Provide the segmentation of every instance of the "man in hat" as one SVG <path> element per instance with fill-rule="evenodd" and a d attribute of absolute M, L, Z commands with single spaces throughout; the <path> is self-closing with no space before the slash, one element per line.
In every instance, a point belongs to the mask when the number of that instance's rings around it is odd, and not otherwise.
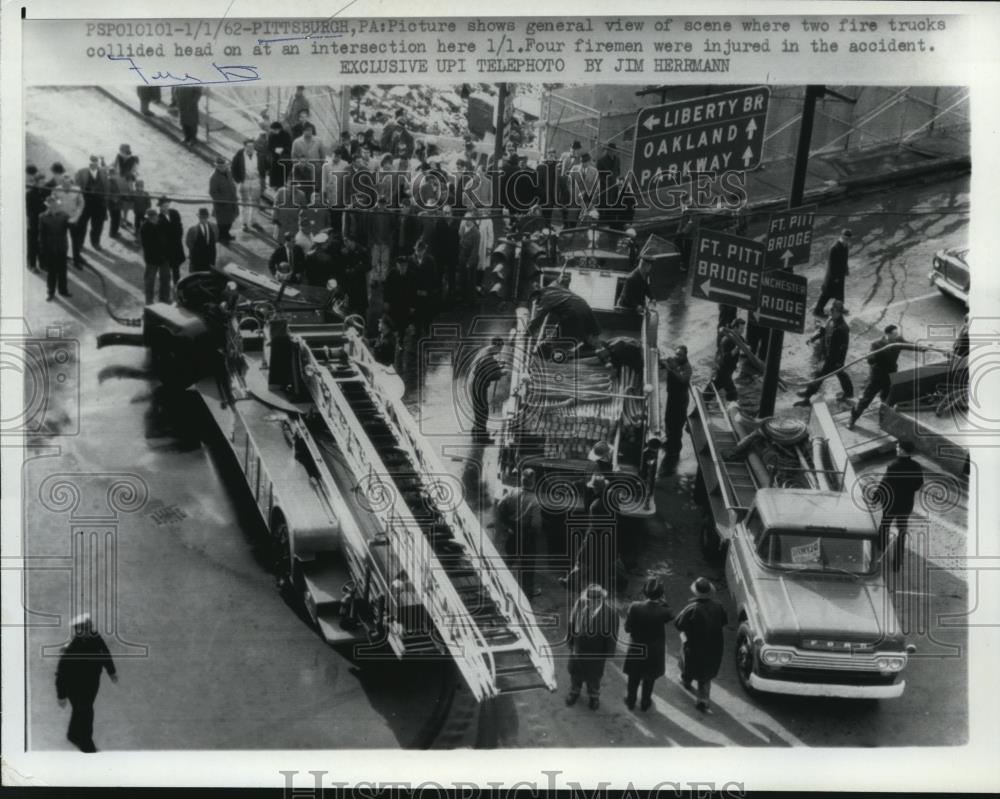
<path fill-rule="evenodd" d="M 846 278 L 849 272 L 848 263 L 848 244 L 853 235 L 851 230 L 845 228 L 829 252 L 827 268 L 820 294 L 813 312 L 817 316 L 827 316 L 825 306 L 830 299 L 838 300 L 843 304 L 844 298 L 844 289 Z"/>
<path fill-rule="evenodd" d="M 236 186 L 229 172 L 229 162 L 221 156 L 215 160 L 215 168 L 209 182 L 209 194 L 213 204 L 213 212 L 219 231 L 219 243 L 226 246 L 233 241 L 230 230 L 238 217 L 239 211 L 239 200 Z"/>
<path fill-rule="evenodd" d="M 620 174 L 620 165 L 615 144 L 612 141 L 605 144 L 601 157 L 596 161 L 596 167 L 599 173 L 609 176 L 609 182 L 613 184 Z"/>
<path fill-rule="evenodd" d="M 261 182 L 259 176 L 259 155 L 253 138 L 245 138 L 243 142 L 243 147 L 234 156 L 231 163 L 231 175 L 237 187 L 238 196 L 240 201 L 240 213 L 243 232 L 249 232 L 251 228 L 263 231 L 257 217 L 260 198 Z"/>
<path fill-rule="evenodd" d="M 631 311 L 637 311 L 645 306 L 647 301 L 653 299 L 650 283 L 650 277 L 652 270 L 652 260 L 640 254 L 638 266 L 630 272 L 623 283 L 621 292 L 616 303 L 618 307 Z"/>
<path fill-rule="evenodd" d="M 915 497 L 924 482 L 923 469 L 912 456 L 915 451 L 914 442 L 908 439 L 899 439 L 896 445 L 896 457 L 889 465 L 875 493 L 875 497 L 883 509 L 883 516 L 879 527 L 880 545 L 883 553 L 888 553 L 890 532 L 893 525 L 897 527 L 897 534 L 892 561 L 894 571 L 900 571 L 905 550 L 905 541 L 908 530 L 908 522 L 915 503 Z"/>
<path fill-rule="evenodd" d="M 925 347 L 908 342 L 904 340 L 898 326 L 891 324 L 884 328 L 884 335 L 870 346 L 871 355 L 867 359 L 870 369 L 869 379 L 860 399 L 851 412 L 847 427 L 853 429 L 857 421 L 877 395 L 884 402 L 887 398 L 891 388 L 891 377 L 898 369 L 899 354 L 904 350 L 915 351 L 925 351 Z"/>
<path fill-rule="evenodd" d="M 835 372 L 842 389 L 836 398 L 847 401 L 853 397 L 853 384 L 849 376 L 842 368 L 846 360 L 850 339 L 850 329 L 844 318 L 849 312 L 840 300 L 834 300 L 830 309 L 830 318 L 822 330 L 825 356 L 824 361 L 816 375 L 817 379 L 798 394 L 803 399 L 793 404 L 798 407 L 809 407 L 811 396 L 818 391 L 826 377 Z"/>
<path fill-rule="evenodd" d="M 661 361 L 666 373 L 666 386 L 667 392 L 664 422 L 666 435 L 665 446 L 666 457 L 676 462 L 683 446 L 683 430 L 686 420 L 690 394 L 690 385 L 692 370 L 688 357 L 687 346 L 680 345 L 675 348 L 675 354 Z"/>
<path fill-rule="evenodd" d="M 369 304 L 367 275 L 371 268 L 370 256 L 367 252 L 357 241 L 356 237 L 350 233 L 345 232 L 342 237 L 342 244 L 339 261 L 336 270 L 348 296 L 352 312 L 358 314 L 363 318 L 367 319 Z"/>
<path fill-rule="evenodd" d="M 293 276 L 303 274 L 305 270 L 306 254 L 302 247 L 294 241 L 293 233 L 285 233 L 284 242 L 275 249 L 269 259 L 269 269 L 272 275 L 276 277 L 278 264 L 286 263 L 290 266 Z"/>
<path fill-rule="evenodd" d="M 107 171 L 101 164 L 101 159 L 95 155 L 91 155 L 89 165 L 77 171 L 75 180 L 83 195 L 84 206 L 83 211 L 77 221 L 79 239 L 82 243 L 89 221 L 90 229 L 90 243 L 94 250 L 102 251 L 100 239 L 104 223 L 107 217 L 107 207 L 106 200 L 109 189 Z"/>
<path fill-rule="evenodd" d="M 106 670 L 112 682 L 117 684 L 118 678 L 114 662 L 104 641 L 94 628 L 89 614 L 84 613 L 72 620 L 74 634 L 72 639 L 62 650 L 56 672 L 56 692 L 60 707 L 65 707 L 67 699 L 73 708 L 66 738 L 84 753 L 98 752 L 93 740 L 93 705 L 99 689 L 101 672 Z"/>
<path fill-rule="evenodd" d="M 490 399 L 495 384 L 504 374 L 506 370 L 500 358 L 504 343 L 502 337 L 494 337 L 488 345 L 482 348 L 476 355 L 469 373 L 469 391 L 473 414 L 472 437 L 474 443 L 488 444 L 490 440 L 487 433 L 487 421 L 489 417 Z"/>
<path fill-rule="evenodd" d="M 210 220 L 210 215 L 207 208 L 199 208 L 197 213 L 198 221 L 187 230 L 185 240 L 189 257 L 189 272 L 208 271 L 216 264 L 218 233 L 215 223 Z"/>
<path fill-rule="evenodd" d="M 186 259 L 184 247 L 184 230 L 179 212 L 171 207 L 171 201 L 167 196 L 162 196 L 157 200 L 158 212 L 158 223 L 161 228 L 162 245 L 164 250 L 164 255 L 171 271 L 172 281 L 175 287 L 180 278 L 180 267 Z"/>
<path fill-rule="evenodd" d="M 522 590 L 529 599 L 541 595 L 541 590 L 535 587 L 535 560 L 538 550 L 538 539 L 543 531 L 541 509 L 535 492 L 536 474 L 532 468 L 525 468 L 521 474 L 518 488 L 508 491 L 497 504 L 496 516 L 502 538 L 502 550 L 508 562 L 514 564 Z"/>
<path fill-rule="evenodd" d="M 67 258 L 69 247 L 70 222 L 68 214 L 60 207 L 59 199 L 53 193 L 44 200 L 45 210 L 39 215 L 36 237 L 38 260 L 41 267 L 47 274 L 47 300 L 52 302 L 57 288 L 61 296 L 70 296 L 67 285 Z"/>
<path fill-rule="evenodd" d="M 655 681 L 665 674 L 666 642 L 666 626 L 675 616 L 663 600 L 664 588 L 658 577 L 650 577 L 641 589 L 646 600 L 634 602 L 627 609 L 624 630 L 631 635 L 623 669 L 627 677 L 627 693 L 624 701 L 629 710 L 634 710 L 640 687 L 639 706 L 642 711 L 647 711 L 652 704 L 652 697 Z"/>
<path fill-rule="evenodd" d="M 159 211 L 155 208 L 149 208 L 146 213 L 146 218 L 139 229 L 139 235 L 145 266 L 144 282 L 146 304 L 152 304 L 155 300 L 157 280 L 159 283 L 159 302 L 170 303 L 171 283 L 171 272 L 167 258 L 163 238 L 163 227 L 159 223 Z"/>
<path fill-rule="evenodd" d="M 570 614 L 567 635 L 567 641 L 570 651 L 568 666 L 570 677 L 570 689 L 565 701 L 567 706 L 573 706 L 579 698 L 584 682 L 587 686 L 590 709 L 595 710 L 599 707 L 601 684 L 606 662 L 615 652 L 618 626 L 618 617 L 608 599 L 608 592 L 600 584 L 592 583 L 582 592 L 574 605 Z"/>
<path fill-rule="evenodd" d="M 697 681 L 697 693 L 696 708 L 705 713 L 710 713 L 709 704 L 711 682 L 718 674 L 723 654 L 723 630 L 728 621 L 724 607 L 713 598 L 714 588 L 706 578 L 698 577 L 691 585 L 692 600 L 683 608 L 674 623 L 683 636 L 682 684 L 688 691 L 694 691 L 692 681 Z"/>
<path fill-rule="evenodd" d="M 585 486 L 585 507 L 588 526 L 579 539 L 573 558 L 573 567 L 569 573 L 559 579 L 560 584 L 574 586 L 596 582 L 613 589 L 616 588 L 617 577 L 613 567 L 616 557 L 617 516 L 609 502 L 609 480 L 604 473 L 594 472 Z"/>

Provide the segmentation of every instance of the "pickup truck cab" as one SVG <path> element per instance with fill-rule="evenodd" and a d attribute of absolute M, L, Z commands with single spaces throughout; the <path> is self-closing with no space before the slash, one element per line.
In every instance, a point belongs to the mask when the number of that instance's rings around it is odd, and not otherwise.
<path fill-rule="evenodd" d="M 858 698 L 890 698 L 902 695 L 906 683 L 900 677 L 908 662 L 908 650 L 880 570 L 877 529 L 869 512 L 858 507 L 848 492 L 768 488 L 760 489 L 745 518 L 736 524 L 727 553 L 726 572 L 740 622 L 735 652 L 739 679 L 746 690 L 788 694 Z"/>

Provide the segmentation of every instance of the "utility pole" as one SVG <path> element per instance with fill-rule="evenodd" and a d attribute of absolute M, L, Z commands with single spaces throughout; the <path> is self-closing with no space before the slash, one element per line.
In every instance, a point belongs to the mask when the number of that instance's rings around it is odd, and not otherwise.
<path fill-rule="evenodd" d="M 816 100 L 824 95 L 825 87 L 821 85 L 808 85 L 806 88 L 794 169 L 788 204 L 790 210 L 802 205 L 814 119 Z M 774 413 L 783 346 L 783 330 L 770 329 L 761 399 L 757 418 L 766 418 Z"/>
<path fill-rule="evenodd" d="M 788 209 L 794 209 L 802 205 L 811 142 L 816 103 L 817 99 L 830 96 L 853 105 L 857 103 L 857 99 L 846 96 L 822 85 L 807 85 L 805 95 L 794 169 L 788 204 Z M 783 331 L 773 329 L 770 331 L 760 405 L 758 411 L 758 418 L 763 418 L 773 415 L 778 384 L 783 346 Z M 789 268 L 781 271 L 793 271 Z"/>

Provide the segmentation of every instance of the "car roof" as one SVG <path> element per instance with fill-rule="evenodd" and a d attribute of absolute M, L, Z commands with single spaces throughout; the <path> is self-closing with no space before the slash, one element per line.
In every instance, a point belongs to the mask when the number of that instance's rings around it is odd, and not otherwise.
<path fill-rule="evenodd" d="M 756 506 L 766 528 L 776 527 L 787 529 L 822 528 L 832 529 L 860 535 L 873 535 L 876 530 L 874 519 L 870 511 L 857 503 L 851 492 L 802 489 L 767 488 L 758 490 L 756 497 Z"/>

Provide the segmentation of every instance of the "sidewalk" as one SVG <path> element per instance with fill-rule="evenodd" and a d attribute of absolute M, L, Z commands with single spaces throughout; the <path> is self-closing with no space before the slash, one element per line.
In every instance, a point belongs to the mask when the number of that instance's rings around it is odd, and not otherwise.
<path fill-rule="evenodd" d="M 971 165 L 968 141 L 950 137 L 928 135 L 902 143 L 892 143 L 862 150 L 813 155 L 809 160 L 804 193 L 804 204 L 825 203 L 849 195 L 936 174 L 969 172 Z M 210 104 L 210 115 L 203 112 L 198 136 L 204 136 L 206 118 L 210 133 L 208 142 L 199 139 L 192 150 L 211 164 L 219 155 L 228 159 L 241 147 L 245 136 L 256 133 L 255 124 L 249 114 L 231 109 L 221 102 Z M 747 213 L 759 212 L 786 206 L 794 169 L 794 157 L 764 163 L 756 170 L 746 173 Z M 680 215 L 651 208 L 636 212 L 636 226 L 646 232 L 659 232 L 665 226 L 669 231 Z M 169 113 L 165 104 L 150 106 L 153 116 L 145 119 L 179 144 L 183 137 L 177 117 Z M 136 115 L 140 115 L 138 98 L 133 87 L 98 87 L 107 96 Z M 272 192 L 267 188 L 263 197 L 268 204 L 272 202 Z"/>

